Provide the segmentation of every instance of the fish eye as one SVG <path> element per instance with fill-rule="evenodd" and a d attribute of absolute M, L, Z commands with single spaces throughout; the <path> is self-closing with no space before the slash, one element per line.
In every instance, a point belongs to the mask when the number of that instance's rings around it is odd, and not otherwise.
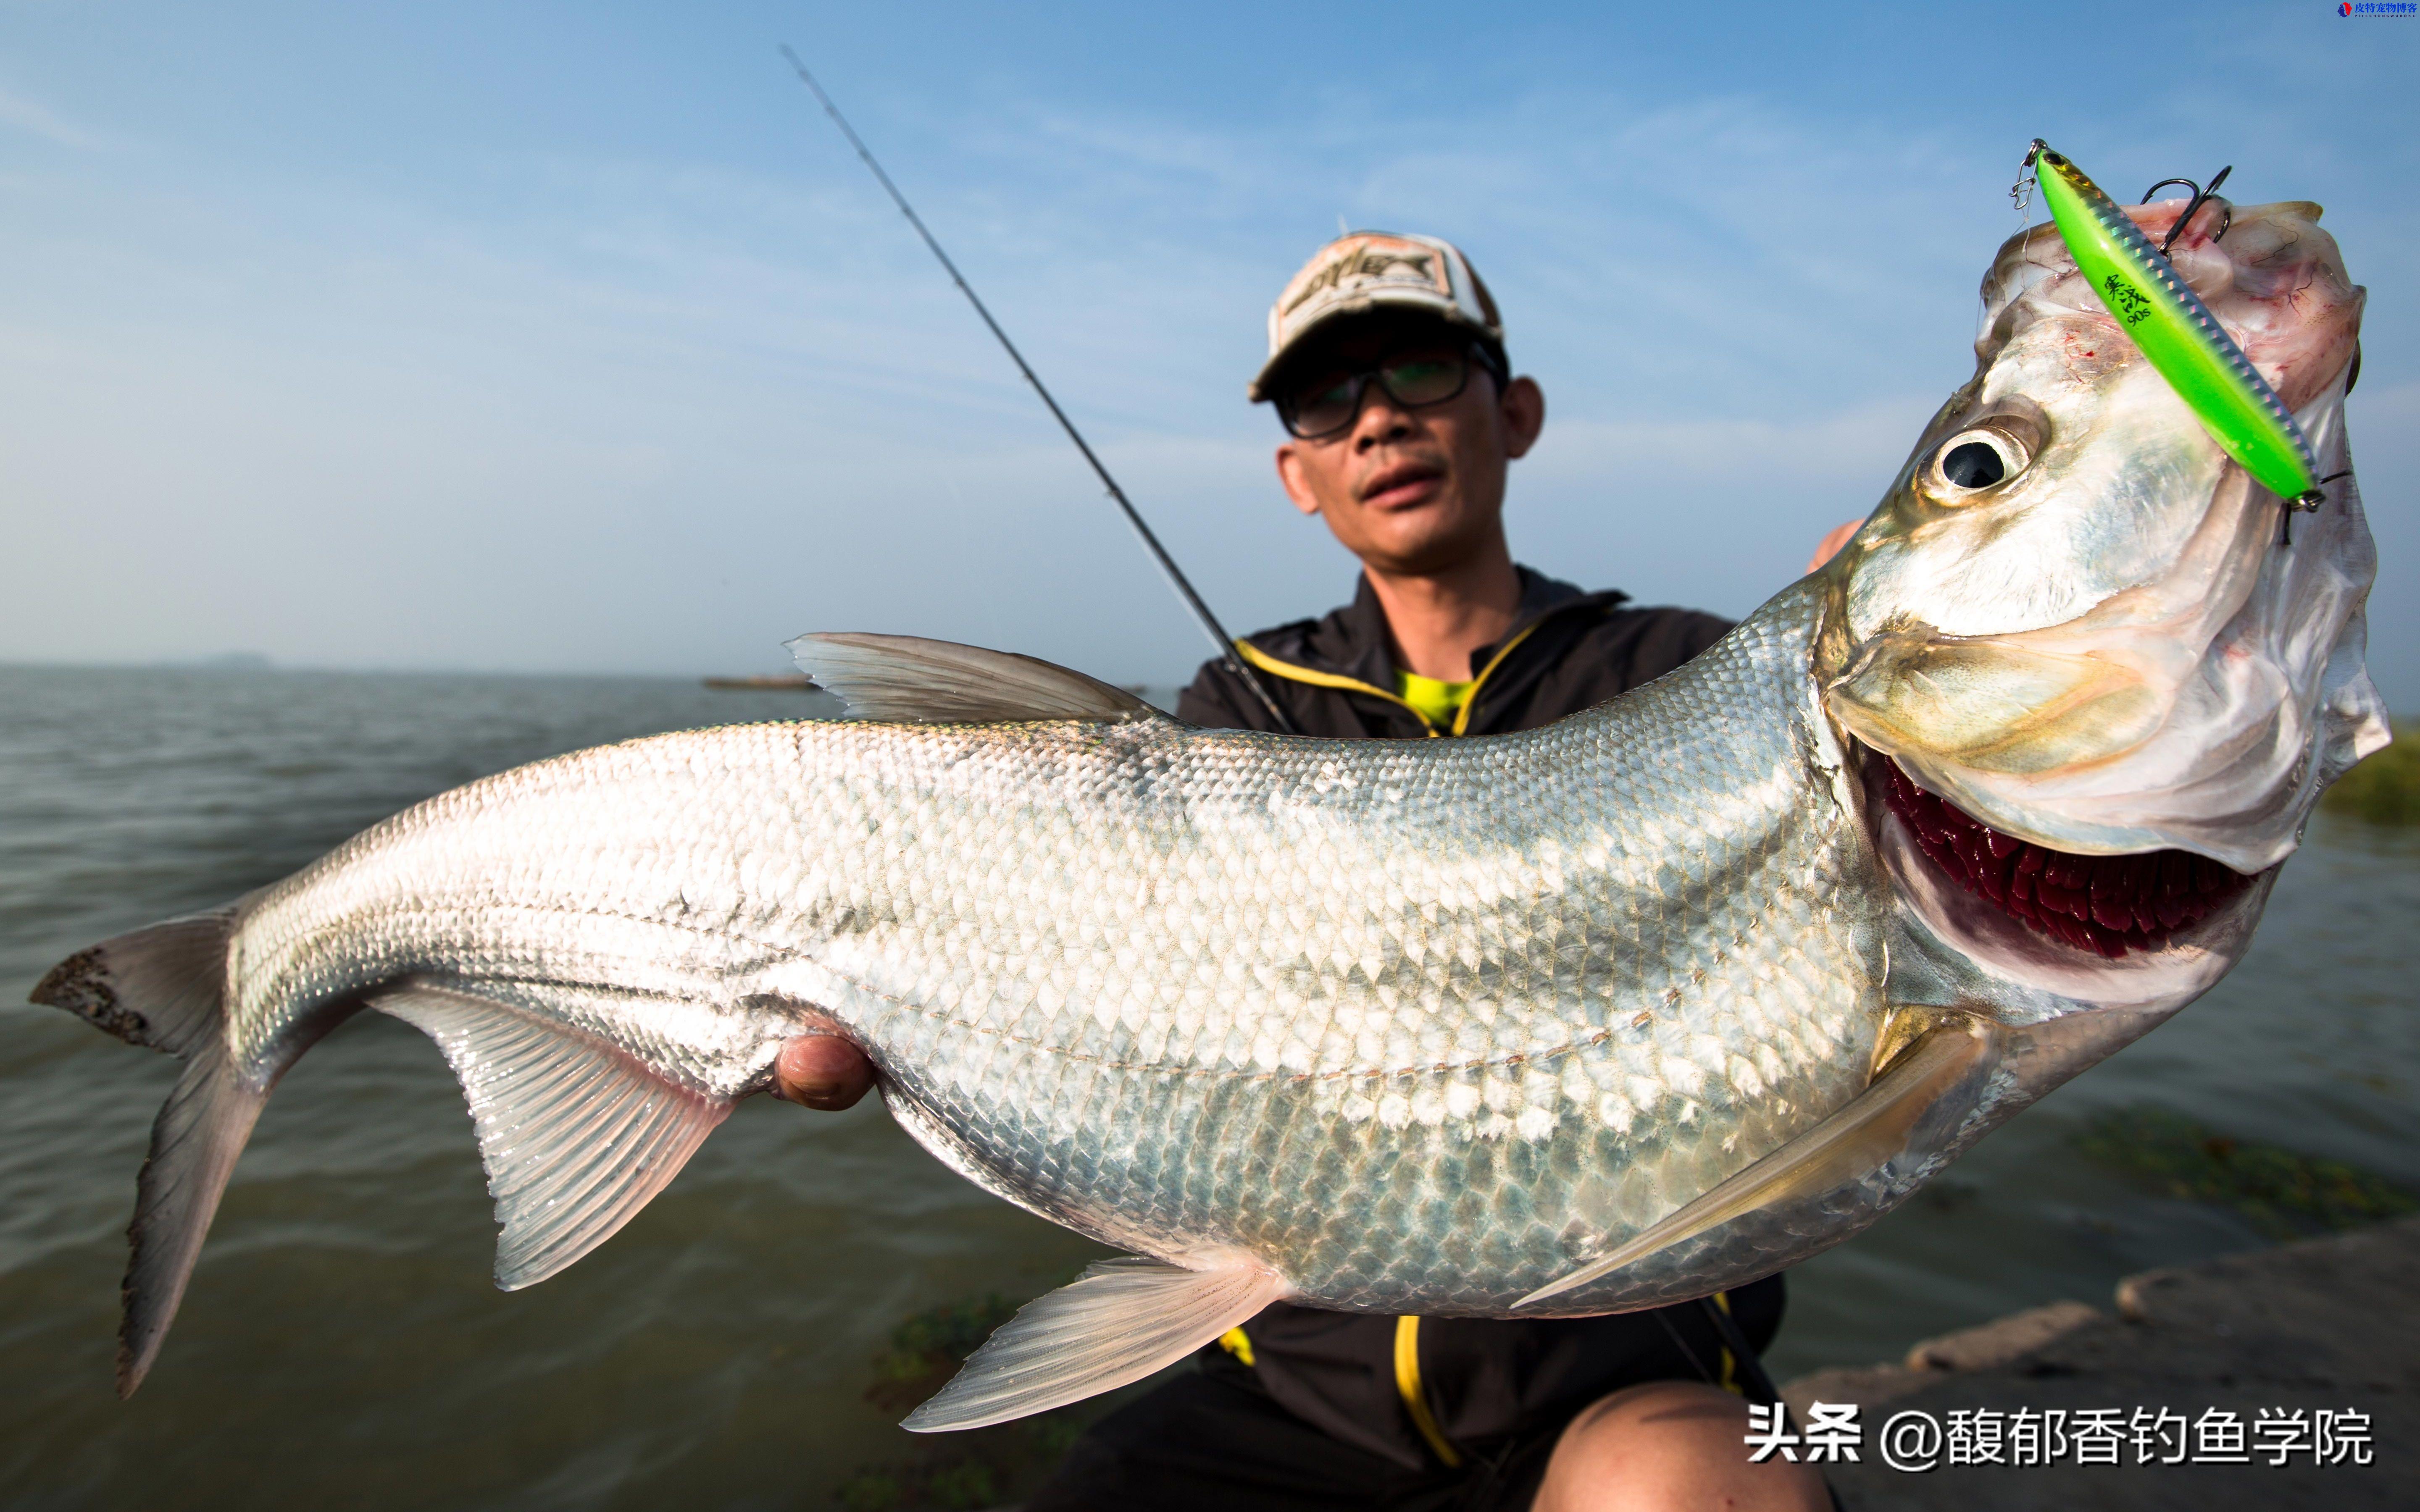
<path fill-rule="evenodd" d="M 1998 416 L 1962 428 L 1941 444 L 1928 471 L 1927 491 L 1939 502 L 1962 503 L 1982 491 L 1998 486 L 2025 471 L 2038 448 L 2038 426 L 2024 415 Z"/>
<path fill-rule="evenodd" d="M 1969 489 L 1986 487 L 2003 481 L 2008 471 L 1998 447 L 1978 440 L 1964 441 L 1943 455 L 1941 469 L 1944 478 L 1954 486 Z"/>

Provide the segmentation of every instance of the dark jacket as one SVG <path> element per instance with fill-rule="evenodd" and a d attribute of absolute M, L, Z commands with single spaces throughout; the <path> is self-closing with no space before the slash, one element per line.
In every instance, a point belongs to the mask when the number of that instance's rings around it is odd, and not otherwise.
<path fill-rule="evenodd" d="M 1470 1465 L 1559 1425 L 1593 1399 L 1640 1381 L 1713 1378 L 1730 1385 L 1736 1366 L 1696 1305 L 1599 1318 L 1530 1321 L 1353 1316 L 1278 1304 L 1204 1352 L 1209 1369 L 1248 1374 L 1254 1388 L 1327 1435 L 1411 1468 Z M 1458 729 L 1436 730 L 1397 697 L 1385 615 L 1365 577 L 1350 607 L 1248 637 L 1249 656 L 1301 733 L 1337 737 L 1398 737 L 1495 733 L 1540 727 L 1668 672 L 1719 639 L 1729 621 L 1676 608 L 1631 609 L 1621 592 L 1589 593 L 1522 567 L 1523 597 L 1514 630 L 1498 645 L 1473 654 L 1474 689 Z M 1207 663 L 1179 699 L 1179 717 L 1208 727 L 1274 729 L 1266 711 L 1223 663 Z M 1784 1298 L 1777 1276 L 1725 1296 L 1750 1342 L 1761 1350 L 1778 1327 Z"/>
<path fill-rule="evenodd" d="M 1383 610 L 1365 576 L 1352 603 L 1320 619 L 1297 621 L 1244 638 L 1243 648 L 1300 733 L 1335 737 L 1419 738 L 1433 734 L 1483 734 L 1535 728 L 1608 699 L 1681 665 L 1721 637 L 1730 623 L 1709 614 L 1673 608 L 1634 609 L 1621 591 L 1589 592 L 1520 567 L 1523 594 L 1514 629 L 1503 641 L 1474 653 L 1471 675 L 1478 680 L 1459 730 L 1437 731 L 1397 697 L 1393 658 Z M 1267 712 L 1223 662 L 1210 662 L 1182 693 L 1176 713 L 1188 722 L 1216 728 L 1276 729 Z"/>

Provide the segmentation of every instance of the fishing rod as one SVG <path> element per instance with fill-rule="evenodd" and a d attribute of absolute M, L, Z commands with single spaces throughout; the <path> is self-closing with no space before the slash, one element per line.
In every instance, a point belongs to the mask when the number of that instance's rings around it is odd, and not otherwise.
<path fill-rule="evenodd" d="M 1246 685 L 1284 733 L 1301 733 L 1253 671 L 1239 656 L 1236 645 L 1077 427 L 810 70 L 791 48 L 783 43 L 780 51 L 946 271 L 1092 468 L 1169 582 L 1214 644 L 1223 664 Z"/>
<path fill-rule="evenodd" d="M 1284 733 L 1300 733 L 1250 667 L 1236 653 L 1235 642 L 1194 588 L 1103 463 L 817 80 L 787 43 L 779 50 L 955 284 L 1094 471 L 1168 580 L 1214 644 L 1223 664 L 1242 680 Z M 1756 1400 L 1771 1403 L 1779 1397 L 1733 1319 L 1709 1299 L 1699 1299 L 1699 1309 L 1740 1363 Z"/>

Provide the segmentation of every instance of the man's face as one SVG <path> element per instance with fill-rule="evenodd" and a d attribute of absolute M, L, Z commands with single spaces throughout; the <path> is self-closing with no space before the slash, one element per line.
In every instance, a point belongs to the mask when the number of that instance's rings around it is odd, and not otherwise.
<path fill-rule="evenodd" d="M 1346 430 L 1316 440 L 1291 439 L 1277 451 L 1278 470 L 1288 495 L 1303 513 L 1321 515 L 1342 546 L 1377 570 L 1402 575 L 1444 571 L 1476 558 L 1499 532 L 1508 463 L 1531 448 L 1544 423 L 1544 396 L 1533 379 L 1517 378 L 1502 388 L 1474 358 L 1469 381 L 1457 397 L 1415 409 L 1399 404 L 1374 380 L 1366 385 L 1360 410 Z M 1388 360 L 1426 355 L 1466 355 L 1470 340 L 1439 320 L 1374 316 L 1344 323 L 1290 364 L 1279 392 L 1287 395 L 1311 393 Z"/>

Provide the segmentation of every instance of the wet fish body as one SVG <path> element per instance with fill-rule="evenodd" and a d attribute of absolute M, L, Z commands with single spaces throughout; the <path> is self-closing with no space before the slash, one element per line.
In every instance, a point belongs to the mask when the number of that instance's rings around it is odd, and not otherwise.
<path fill-rule="evenodd" d="M 1016 1202 L 1114 1244 L 1166 1256 L 1245 1250 L 1280 1271 L 1306 1302 L 1387 1311 L 1500 1312 L 1565 1269 L 1575 1229 L 1637 1228 L 1664 1192 L 1713 1185 L 1742 1138 L 1775 1144 L 1863 1086 L 1879 1011 L 1882 884 L 1842 809 L 1804 801 L 1827 756 L 1781 668 L 1807 652 L 1780 612 L 1727 644 L 1698 676 L 1554 728 L 1485 744 L 1320 742 L 1187 729 L 1168 720 L 900 728 L 835 720 L 662 735 L 504 774 L 398 817 L 246 904 L 240 932 L 242 1063 L 256 1079 L 334 1003 L 364 1000 L 410 1014 L 419 987 L 500 1003 L 625 1049 L 694 1095 L 727 1100 L 765 1088 L 780 1043 L 813 1027 L 838 1027 L 874 1054 L 893 1107 L 922 1138 Z"/>
<path fill-rule="evenodd" d="M 276 1077 L 344 1016 L 376 1008 L 429 1032 L 464 1081 L 501 1220 L 499 1283 L 526 1286 L 576 1260 L 647 1201 L 798 1033 L 844 1033 L 874 1056 L 892 1114 L 941 1159 L 997 1195 L 1136 1255 L 1027 1308 L 911 1426 L 994 1422 L 1139 1378 L 1280 1297 L 1347 1310 L 1505 1317 L 1619 1311 L 1698 1296 L 1782 1269 L 1861 1229 L 1997 1122 L 2182 1006 L 2232 965 L 2318 790 L 2383 734 L 2358 655 L 2368 540 L 2351 487 L 2282 554 L 2268 544 L 2276 502 L 2230 465 L 2042 243 L 2021 239 L 1994 268 L 2001 325 L 1856 543 L 1677 673 L 1544 731 L 1451 742 L 1334 742 L 1187 728 L 1080 675 L 1000 654 L 875 637 L 805 637 L 800 663 L 861 718 L 660 735 L 520 768 L 430 799 L 225 911 L 113 940 L 64 962 L 35 995 L 188 1061 L 141 1183 L 121 1378 L 130 1391 L 155 1354 L 229 1168 Z M 2280 382 L 2319 447 L 2341 453 L 2342 361 Z M 2175 856 L 2230 878 L 2188 909 L 2158 891 Z M 2265 702 L 2212 699 L 2211 665 L 2257 656 Z M 2003 448 L 1993 482 L 1947 481 L 1953 446 Z M 1970 569 L 2012 539 L 2023 550 L 1995 606 Z M 2119 645 L 2130 683 L 2078 662 L 2060 636 Z M 2358 301 L 2308 319 L 2322 352 L 2357 319 Z M 2112 356 L 2050 360 L 2101 332 Z"/>

